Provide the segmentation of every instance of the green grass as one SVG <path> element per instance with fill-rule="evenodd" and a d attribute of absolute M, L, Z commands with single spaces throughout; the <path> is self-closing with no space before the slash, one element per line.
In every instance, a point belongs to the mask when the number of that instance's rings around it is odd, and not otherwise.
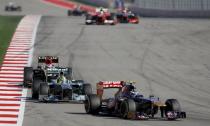
<path fill-rule="evenodd" d="M 20 16 L 1 16 L 0 14 L 0 66 L 2 63 L 2 61 L 6 52 L 7 49 L 12 37 L 15 30 L 17 26 L 17 25 L 22 17 Z"/>

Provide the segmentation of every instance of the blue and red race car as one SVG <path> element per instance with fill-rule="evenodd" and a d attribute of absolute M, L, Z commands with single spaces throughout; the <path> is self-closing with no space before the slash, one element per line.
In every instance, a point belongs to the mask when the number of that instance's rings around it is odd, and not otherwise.
<path fill-rule="evenodd" d="M 160 98 L 152 96 L 147 97 L 149 98 L 143 96 L 143 95 L 136 91 L 136 89 L 132 82 L 120 81 L 101 81 L 96 84 L 97 90 L 96 94 L 92 94 L 88 95 L 84 103 L 86 112 L 89 114 L 98 115 L 96 114 L 105 115 L 109 115 L 116 116 L 120 117 L 124 119 L 145 120 L 152 119 L 157 119 L 176 120 L 180 118 L 186 118 L 186 113 L 182 111 L 179 103 L 177 99 L 168 99 L 164 102 L 160 101 Z M 117 89 L 117 92 L 113 95 L 115 96 L 104 97 L 105 89 Z M 160 113 L 160 117 L 157 117 L 158 113 L 159 111 Z M 110 94 L 111 92 L 107 93 Z"/>

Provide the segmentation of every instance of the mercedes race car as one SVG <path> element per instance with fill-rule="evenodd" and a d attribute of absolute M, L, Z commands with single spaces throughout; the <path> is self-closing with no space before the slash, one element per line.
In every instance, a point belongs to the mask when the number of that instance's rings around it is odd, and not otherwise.
<path fill-rule="evenodd" d="M 32 88 L 32 98 L 36 100 L 47 102 L 71 101 L 84 101 L 85 99 L 85 95 L 93 93 L 92 92 L 92 88 L 90 84 L 86 83 L 82 80 L 72 80 L 72 68 L 66 67 L 61 67 L 58 65 L 59 61 L 58 57 L 48 56 L 42 56 L 38 57 L 38 66 L 35 70 L 31 67 L 25 67 L 24 70 L 24 86 L 27 87 L 31 86 Z M 62 83 L 58 84 L 57 79 L 61 72 L 62 72 L 66 79 L 66 81 Z"/>
<path fill-rule="evenodd" d="M 101 81 L 96 84 L 97 89 L 97 93 L 95 94 L 87 95 L 87 97 L 84 103 L 85 107 L 86 113 L 96 115 L 98 114 L 103 115 L 109 115 L 116 116 L 120 117 L 124 119 L 145 120 L 151 119 L 155 119 L 159 118 L 154 116 L 159 114 L 158 113 L 160 110 L 160 119 L 175 120 L 181 118 L 186 118 L 186 113 L 182 111 L 179 103 L 177 99 L 169 99 L 164 102 L 160 101 L 160 98 L 154 96 L 144 97 L 143 95 L 136 91 L 135 87 L 132 82 L 118 81 Z M 111 97 L 105 98 L 104 95 L 105 89 L 115 89 L 119 90 L 113 95 L 115 96 Z"/>
<path fill-rule="evenodd" d="M 60 67 L 59 64 L 59 59 L 58 57 L 50 56 L 39 56 L 38 59 L 38 63 L 37 68 L 34 69 L 33 67 L 24 67 L 24 75 L 23 86 L 26 87 L 31 87 L 34 79 L 37 76 L 41 76 L 42 73 L 42 71 L 45 76 L 49 70 L 53 69 L 55 73 L 56 72 L 57 73 L 61 71 L 65 70 L 65 76 L 70 79 L 72 79 L 72 68 L 64 67 Z"/>
<path fill-rule="evenodd" d="M 9 4 L 5 6 L 5 11 L 22 11 L 22 10 L 21 6 L 19 6 L 12 2 L 9 2 Z"/>
<path fill-rule="evenodd" d="M 58 57 L 48 56 L 41 56 L 39 57 L 38 58 L 38 66 L 35 70 L 31 67 L 25 67 L 24 70 L 24 81 L 23 83 L 24 87 L 31 87 L 32 93 L 32 98 L 37 100 L 54 101 L 82 101 L 85 99 L 85 95 L 87 94 L 91 94 L 92 90 L 91 85 L 81 80 L 72 80 L 72 68 L 68 67 L 61 67 L 58 65 L 59 61 Z M 57 84 L 56 80 L 61 72 L 63 72 L 64 76 L 66 77 L 66 81 L 65 83 Z"/>
<path fill-rule="evenodd" d="M 120 23 L 125 23 L 138 24 L 139 23 L 139 19 L 137 15 L 136 15 L 130 11 L 126 10 L 122 10 L 124 11 L 119 11 L 116 15 L 117 21 Z"/>
<path fill-rule="evenodd" d="M 99 8 L 101 9 L 96 9 L 96 12 L 95 13 L 91 13 L 90 15 L 90 13 L 86 15 L 86 24 L 88 25 L 92 24 L 103 25 L 107 24 L 110 25 L 115 25 L 117 22 L 115 18 L 114 14 L 111 13 L 107 10 L 109 9 Z"/>

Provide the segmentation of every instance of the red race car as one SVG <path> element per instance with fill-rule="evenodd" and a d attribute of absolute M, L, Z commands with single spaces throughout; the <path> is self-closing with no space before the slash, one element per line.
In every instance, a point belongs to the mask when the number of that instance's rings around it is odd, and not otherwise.
<path fill-rule="evenodd" d="M 98 10 L 97 8 L 95 13 L 87 14 L 86 19 L 86 24 L 88 25 L 92 24 L 103 25 L 107 24 L 111 25 L 115 25 L 117 23 L 117 19 L 116 21 L 114 14 L 111 13 L 107 10 L 109 9 L 100 8 Z"/>

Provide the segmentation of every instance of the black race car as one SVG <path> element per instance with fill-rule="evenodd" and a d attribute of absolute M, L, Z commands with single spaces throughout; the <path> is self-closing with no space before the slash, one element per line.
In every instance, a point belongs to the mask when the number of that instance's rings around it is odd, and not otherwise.
<path fill-rule="evenodd" d="M 5 11 L 22 11 L 22 7 L 17 5 L 14 3 L 10 2 L 9 4 L 5 6 Z"/>
<path fill-rule="evenodd" d="M 78 9 L 77 8 L 73 10 L 68 10 L 67 15 L 70 16 L 85 16 L 87 13 L 87 11 Z"/>
<path fill-rule="evenodd" d="M 155 119 L 159 118 L 154 116 L 158 114 L 158 111 L 160 111 L 160 115 L 159 119 L 175 120 L 181 118 L 186 118 L 186 113 L 182 111 L 179 103 L 178 100 L 174 99 L 167 99 L 165 103 L 161 102 L 159 98 L 152 96 L 146 98 L 142 95 L 135 91 L 135 88 L 132 83 L 128 82 L 120 81 L 100 81 L 97 85 L 97 94 L 92 94 L 87 96 L 87 100 L 83 103 L 85 103 L 85 109 L 88 114 L 98 115 L 97 114 L 103 115 L 107 115 L 118 116 L 124 119 L 132 119 L 147 120 L 152 118 Z M 104 89 L 108 89 L 111 88 L 116 88 L 119 90 L 115 93 L 115 97 L 104 98 L 103 93 L 104 93 Z"/>

